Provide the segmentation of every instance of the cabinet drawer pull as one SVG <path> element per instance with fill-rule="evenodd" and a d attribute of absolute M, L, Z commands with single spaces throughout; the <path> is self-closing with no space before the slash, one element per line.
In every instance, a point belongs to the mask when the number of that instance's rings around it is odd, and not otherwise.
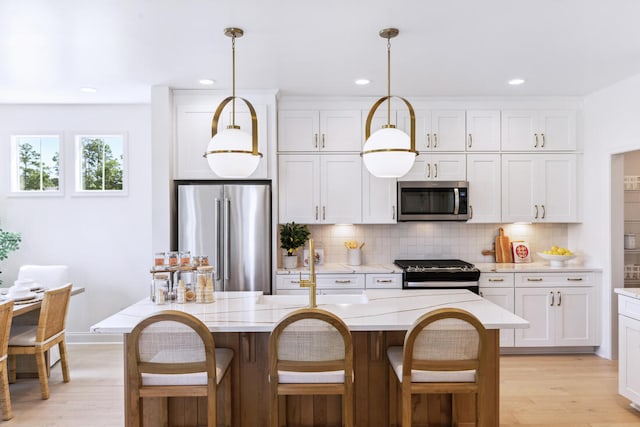
<path fill-rule="evenodd" d="M 473 206 L 471 205 L 469 205 L 469 218 L 470 220 L 473 219 Z"/>
<path fill-rule="evenodd" d="M 554 306 L 555 296 L 553 292 L 554 291 L 550 291 L 551 297 L 551 302 L 550 306 Z"/>
<path fill-rule="evenodd" d="M 326 220 L 326 206 L 323 206 L 322 211 L 322 219 L 323 221 Z"/>
<path fill-rule="evenodd" d="M 291 280 L 290 283 L 294 284 L 298 284 L 301 282 L 298 280 Z"/>
<path fill-rule="evenodd" d="M 557 291 L 558 297 L 558 302 L 557 306 L 561 306 L 562 300 L 561 294 L 560 291 Z"/>
<path fill-rule="evenodd" d="M 392 283 L 393 281 L 394 280 L 388 279 L 376 279 L 376 283 Z"/>
<path fill-rule="evenodd" d="M 427 178 L 430 178 L 431 176 L 431 167 L 429 163 L 427 165 Z"/>
<path fill-rule="evenodd" d="M 434 144 L 433 148 L 437 148 L 438 142 L 438 138 L 437 133 L 435 133 L 433 134 L 434 138 Z"/>
<path fill-rule="evenodd" d="M 489 278 L 488 281 L 491 282 L 504 282 L 504 278 Z"/>
<path fill-rule="evenodd" d="M 426 148 L 430 148 L 431 138 L 430 134 L 428 132 L 427 135 L 427 141 Z"/>
<path fill-rule="evenodd" d="M 334 282 L 334 283 L 341 284 L 346 284 L 351 283 L 351 280 L 340 280 L 336 279 Z"/>
<path fill-rule="evenodd" d="M 546 140 L 545 138 L 545 134 L 543 133 L 541 133 L 542 141 L 541 148 L 544 148 Z"/>
<path fill-rule="evenodd" d="M 542 211 L 542 217 L 540 218 L 545 219 L 546 215 L 546 209 L 544 205 L 541 205 Z"/>
<path fill-rule="evenodd" d="M 316 132 L 314 135 L 314 148 L 318 148 L 318 135 Z"/>
<path fill-rule="evenodd" d="M 534 205 L 535 210 L 535 214 L 534 219 L 538 219 L 538 205 Z"/>
<path fill-rule="evenodd" d="M 538 146 L 538 134 L 536 133 L 534 134 L 535 140 L 534 148 L 537 148 Z"/>
<path fill-rule="evenodd" d="M 468 135 L 468 147 L 471 148 L 472 146 L 472 135 L 470 132 Z"/>
<path fill-rule="evenodd" d="M 325 146 L 325 135 L 323 132 L 322 137 L 322 141 L 321 148 L 323 148 L 324 150 Z"/>
<path fill-rule="evenodd" d="M 568 276 L 567 281 L 581 281 L 584 279 L 580 277 L 575 278 L 569 277 Z"/>
<path fill-rule="evenodd" d="M 320 218 L 318 218 L 319 213 L 319 209 L 317 205 L 315 207 L 315 219 L 316 221 Z"/>
<path fill-rule="evenodd" d="M 543 278 L 527 278 L 527 281 L 532 282 L 539 282 L 543 281 Z"/>
<path fill-rule="evenodd" d="M 438 165 L 436 164 L 434 164 L 434 178 L 437 178 L 438 176 Z"/>
<path fill-rule="evenodd" d="M 395 220 L 396 218 L 396 207 L 394 206 L 392 206 L 392 220 Z"/>

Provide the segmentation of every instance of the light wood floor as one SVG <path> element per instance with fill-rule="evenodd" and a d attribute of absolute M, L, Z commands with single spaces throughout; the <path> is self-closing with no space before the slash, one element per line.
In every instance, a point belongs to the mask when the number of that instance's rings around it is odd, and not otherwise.
<path fill-rule="evenodd" d="M 502 356 L 501 361 L 501 426 L 574 427 L 640 427 L 640 414 L 629 408 L 629 401 L 617 394 L 617 363 L 589 355 L 561 355 L 557 356 Z M 120 345 L 71 345 L 69 349 L 71 382 L 64 385 L 59 364 L 52 369 L 50 382 L 51 396 L 46 402 L 41 400 L 37 379 L 23 379 L 10 386 L 14 419 L 0 423 L 9 427 L 115 427 L 123 425 L 123 392 L 122 349 Z"/>

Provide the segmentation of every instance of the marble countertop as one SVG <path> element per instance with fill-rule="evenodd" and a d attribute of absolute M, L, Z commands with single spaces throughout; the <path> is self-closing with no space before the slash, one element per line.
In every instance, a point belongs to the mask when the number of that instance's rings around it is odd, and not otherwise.
<path fill-rule="evenodd" d="M 548 272 L 565 272 L 588 271 L 602 272 L 602 268 L 568 263 L 561 267 L 556 267 L 550 266 L 548 262 L 533 262 L 531 263 L 473 263 L 482 272 L 500 272 L 504 273 L 523 272 L 541 273 Z"/>
<path fill-rule="evenodd" d="M 614 292 L 620 295 L 622 295 L 637 299 L 640 299 L 640 288 L 614 288 Z"/>
<path fill-rule="evenodd" d="M 318 295 L 318 306 L 339 315 L 352 331 L 407 330 L 420 315 L 430 310 L 445 307 L 454 307 L 464 309 L 475 314 L 487 329 L 518 328 L 529 328 L 529 322 L 489 301 L 475 294 L 465 290 L 367 290 L 361 295 Z M 308 295 L 264 295 L 260 292 L 216 292 L 216 302 L 209 304 L 181 304 L 173 303 L 162 305 L 155 305 L 147 298 L 128 307 L 91 327 L 92 333 L 128 333 L 144 318 L 156 312 L 169 309 L 180 310 L 193 314 L 202 320 L 212 332 L 270 332 L 279 319 L 289 312 L 308 305 Z"/>
<path fill-rule="evenodd" d="M 396 273 L 402 273 L 402 269 L 393 264 L 365 264 L 358 266 L 353 266 L 341 263 L 329 263 L 322 265 L 316 265 L 315 268 L 317 274 L 349 274 L 364 273 L 373 274 Z M 296 274 L 308 272 L 309 267 L 299 267 L 295 269 L 289 269 L 279 268 L 275 273 L 279 275 Z"/>

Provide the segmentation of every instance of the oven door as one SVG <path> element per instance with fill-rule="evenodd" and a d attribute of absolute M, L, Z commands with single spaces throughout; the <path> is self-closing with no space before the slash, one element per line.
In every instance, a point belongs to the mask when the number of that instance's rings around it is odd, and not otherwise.
<path fill-rule="evenodd" d="M 403 288 L 406 289 L 465 289 L 475 293 L 479 295 L 479 285 L 477 281 L 408 281 L 403 281 Z"/>
<path fill-rule="evenodd" d="M 398 181 L 398 221 L 407 221 L 444 220 L 461 221 L 468 221 L 468 190 L 466 182 L 452 181 Z"/>

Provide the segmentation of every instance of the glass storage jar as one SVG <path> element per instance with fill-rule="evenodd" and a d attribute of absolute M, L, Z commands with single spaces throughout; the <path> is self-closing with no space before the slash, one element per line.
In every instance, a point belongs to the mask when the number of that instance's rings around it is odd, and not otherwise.
<path fill-rule="evenodd" d="M 214 270 L 212 266 L 201 266 L 197 268 L 197 274 L 195 293 L 197 303 L 209 303 L 214 302 L 214 287 L 213 276 Z"/>
<path fill-rule="evenodd" d="M 173 284 L 177 302 L 180 303 L 191 302 L 195 301 L 195 297 L 196 273 L 192 267 L 187 265 L 182 265 L 174 274 L 174 279 Z"/>
<path fill-rule="evenodd" d="M 164 273 L 154 273 L 151 285 L 151 300 L 156 304 L 166 304 L 170 294 L 170 283 L 169 279 L 168 274 Z"/>

